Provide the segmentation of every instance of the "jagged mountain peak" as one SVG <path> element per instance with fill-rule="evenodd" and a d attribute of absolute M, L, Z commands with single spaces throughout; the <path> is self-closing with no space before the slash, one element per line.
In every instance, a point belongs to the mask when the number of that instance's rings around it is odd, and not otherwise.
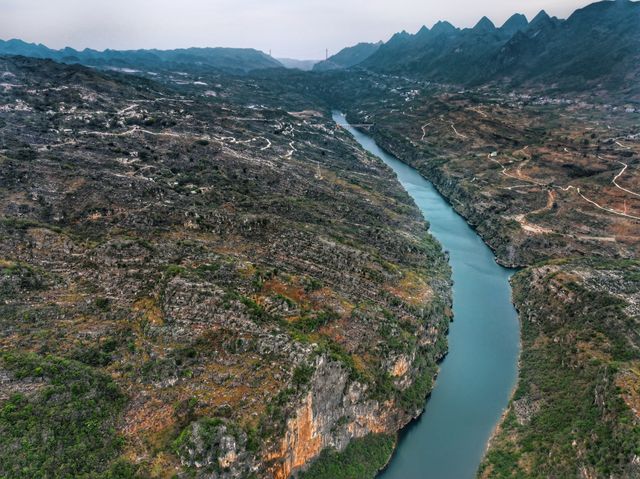
<path fill-rule="evenodd" d="M 502 25 L 501 30 L 506 33 L 512 35 L 521 30 L 525 28 L 529 23 L 525 15 L 517 13 L 513 15 Z"/>
<path fill-rule="evenodd" d="M 530 24 L 532 25 L 537 24 L 543 22 L 547 22 L 551 20 L 551 18 L 547 13 L 545 10 L 541 10 L 533 19 Z"/>
<path fill-rule="evenodd" d="M 406 30 L 402 30 L 402 31 L 397 33 L 392 36 L 392 39 L 396 38 L 399 39 L 407 38 L 411 36 Z"/>
<path fill-rule="evenodd" d="M 439 21 L 432 27 L 431 32 L 434 33 L 438 33 L 436 34 L 445 33 L 451 33 L 457 31 L 457 28 L 447 21 Z"/>
<path fill-rule="evenodd" d="M 483 16 L 479 21 L 473 28 L 474 31 L 479 32 L 485 32 L 495 30 L 495 26 L 493 22 L 487 17 Z"/>
<path fill-rule="evenodd" d="M 374 55 L 366 60 L 365 68 L 375 71 L 412 75 L 439 82 L 474 85 L 504 78 L 513 85 L 529 83 L 554 83 L 565 88 L 586 88 L 597 83 L 619 93 L 625 87 L 637 91 L 638 60 L 640 49 L 640 1 L 617 0 L 598 2 L 578 10 L 565 21 L 551 16 L 542 9 L 529 24 L 523 14 L 512 15 L 498 30 L 487 17 L 481 19 L 475 27 L 461 30 L 446 22 L 437 22 L 427 35 L 426 29 L 401 41 L 389 42 Z"/>
<path fill-rule="evenodd" d="M 387 43 L 392 45 L 398 43 L 403 43 L 409 41 L 413 36 L 405 30 L 401 30 L 403 31 L 396 33 L 391 37 Z"/>

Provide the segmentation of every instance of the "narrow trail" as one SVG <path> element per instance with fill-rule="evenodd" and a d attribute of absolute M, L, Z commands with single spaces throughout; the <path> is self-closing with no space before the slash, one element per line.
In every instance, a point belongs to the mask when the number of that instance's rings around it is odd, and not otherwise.
<path fill-rule="evenodd" d="M 78 141 L 74 140 L 73 140 L 68 141 L 63 143 L 51 144 L 38 148 L 38 151 L 42 152 L 47 151 L 50 149 L 63 147 L 66 146 L 76 145 Z"/>
<path fill-rule="evenodd" d="M 205 135 L 203 136 L 170 132 L 166 131 L 162 132 L 155 132 L 144 129 L 134 125 L 130 130 L 118 133 L 89 131 L 80 131 L 79 134 L 84 135 L 93 135 L 103 137 L 119 137 L 130 136 L 136 133 L 141 133 L 153 136 L 162 136 L 176 138 L 198 140 L 210 140 L 218 142 L 224 145 L 235 144 L 243 144 L 248 145 L 259 140 L 263 140 L 267 144 L 260 148 L 260 152 L 272 148 L 272 143 L 268 138 L 261 136 L 256 137 L 245 140 L 239 140 L 233 136 L 227 136 Z M 65 145 L 62 144 L 58 145 L 52 145 L 53 147 Z M 294 151 L 289 154 L 297 151 L 292 147 Z"/>
<path fill-rule="evenodd" d="M 516 176 L 508 173 L 508 169 L 499 161 L 491 156 L 491 154 L 488 154 L 487 157 L 489 160 L 497 164 L 501 167 L 501 174 L 510 178 L 522 181 L 525 181 L 531 184 L 544 187 L 546 184 L 538 182 L 534 180 L 524 176 Z"/>
<path fill-rule="evenodd" d="M 632 215 L 610 208 L 604 207 L 592 200 L 586 197 L 581 191 L 579 187 L 569 186 L 565 188 L 557 187 L 566 192 L 570 190 L 574 190 L 586 201 L 598 208 L 604 211 L 617 215 L 637 220 L 640 220 L 640 217 Z"/>
<path fill-rule="evenodd" d="M 422 136 L 420 140 L 420 141 L 424 141 L 424 140 L 426 136 L 426 127 L 431 125 L 431 122 L 429 122 L 420 127 L 422 131 Z"/>
<path fill-rule="evenodd" d="M 144 129 L 143 129 L 138 126 L 135 126 L 130 129 L 124 132 L 115 133 L 107 132 L 88 131 L 84 130 L 80 131 L 79 134 L 84 135 L 92 135 L 106 137 L 120 137 L 133 135 L 134 133 L 139 132 L 154 136 L 166 136 L 180 138 L 191 138 L 206 139 L 203 137 L 197 137 L 192 135 L 173 133 L 175 132 L 154 132 Z"/>
<path fill-rule="evenodd" d="M 263 147 L 260 148 L 261 151 L 264 151 L 270 148 L 271 148 L 272 144 L 270 140 L 269 139 L 264 137 L 259 137 L 262 139 L 266 140 L 267 143 L 268 144 Z"/>
<path fill-rule="evenodd" d="M 486 113 L 481 110 L 477 108 L 469 108 L 469 110 L 473 111 L 481 115 L 486 118 L 490 117 Z"/>
<path fill-rule="evenodd" d="M 564 188 L 558 186 L 554 187 L 565 192 L 574 190 L 586 201 L 601 210 L 613 214 L 636 220 L 640 220 L 639 216 L 632 215 L 612 208 L 605 207 L 587 197 L 581 192 L 580 188 L 572 185 Z M 528 178 L 515 176 L 508 173 L 508 169 L 501 163 L 489 155 L 486 157 L 491 161 L 499 165 L 502 169 L 501 173 L 505 176 L 522 181 L 526 181 L 534 185 L 542 187 L 546 187 L 547 185 L 540 183 Z M 614 185 L 623 190 L 636 196 L 640 196 L 636 193 L 619 186 L 616 181 L 626 170 L 626 163 L 618 162 L 625 166 L 621 172 L 613 180 Z M 525 186 L 523 185 L 517 185 L 507 189 L 513 189 Z"/>
<path fill-rule="evenodd" d="M 140 105 L 136 104 L 132 104 L 132 105 L 118 111 L 117 110 L 117 115 L 121 115 L 125 113 L 138 107 Z"/>
<path fill-rule="evenodd" d="M 529 159 L 522 161 L 518 166 L 515 173 L 516 175 L 520 180 L 527 181 L 534 184 L 541 186 L 546 186 L 546 184 L 537 181 L 522 172 L 522 168 L 529 162 Z"/>
<path fill-rule="evenodd" d="M 543 207 L 525 214 L 520 214 L 513 217 L 521 226 L 526 231 L 536 234 L 549 234 L 555 232 L 553 230 L 528 221 L 527 216 L 529 215 L 541 213 L 552 209 L 555 201 L 556 195 L 554 191 L 548 189 L 548 196 L 546 205 Z"/>
<path fill-rule="evenodd" d="M 294 140 L 290 141 L 289 146 L 291 149 L 285 154 L 285 158 L 291 158 L 296 151 L 297 153 L 297 150 L 294 145 Z"/>
<path fill-rule="evenodd" d="M 628 167 L 628 164 L 622 162 L 618 160 L 616 160 L 619 164 L 623 166 L 623 169 L 616 175 L 612 181 L 613 184 L 618 188 L 623 191 L 635 196 L 640 197 L 640 194 L 637 193 L 633 191 L 627 189 L 621 186 L 617 183 L 617 180 L 624 174 Z"/>
<path fill-rule="evenodd" d="M 458 132 L 453 123 L 451 123 L 451 127 L 456 135 L 459 137 L 464 138 L 462 139 L 467 139 L 468 137 Z"/>

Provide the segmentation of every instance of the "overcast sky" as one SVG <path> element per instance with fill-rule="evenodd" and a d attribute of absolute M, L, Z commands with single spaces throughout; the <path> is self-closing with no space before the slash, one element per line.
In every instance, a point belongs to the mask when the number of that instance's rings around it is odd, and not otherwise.
<path fill-rule="evenodd" d="M 98 49 L 170 48 L 199 46 L 253 47 L 280 57 L 315 59 L 324 57 L 326 47 L 332 54 L 344 47 L 363 41 L 387 40 L 393 33 L 404 29 L 413 33 L 424 24 L 429 27 L 442 18 L 460 27 L 473 26 L 484 14 L 499 26 L 514 12 L 524 13 L 530 19 L 541 9 L 565 19 L 572 11 L 589 3 L 584 0 L 276 0 L 0 0 L 0 39 L 19 38 L 30 42 L 43 43 L 53 48 L 68 46 L 80 49 L 87 47 Z"/>

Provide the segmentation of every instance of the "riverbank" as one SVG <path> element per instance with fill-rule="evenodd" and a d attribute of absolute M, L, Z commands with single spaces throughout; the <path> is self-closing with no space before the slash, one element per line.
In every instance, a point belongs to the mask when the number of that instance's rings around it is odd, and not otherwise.
<path fill-rule="evenodd" d="M 640 261 L 583 258 L 570 260 L 557 260 L 526 269 L 515 276 L 513 281 L 515 302 L 521 314 L 523 346 L 519 383 L 509 407 L 492 441 L 480 471 L 480 478 L 545 477 L 595 477 L 631 478 L 640 476 L 640 358 L 639 311 L 637 299 L 640 295 Z"/>

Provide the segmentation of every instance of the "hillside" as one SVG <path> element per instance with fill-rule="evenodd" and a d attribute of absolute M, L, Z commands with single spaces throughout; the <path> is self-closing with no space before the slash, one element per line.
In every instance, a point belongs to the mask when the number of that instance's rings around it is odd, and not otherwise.
<path fill-rule="evenodd" d="M 52 477 L 169 478 L 181 473 L 193 477 L 285 479 L 319 457 L 323 450 L 346 451 L 345 461 L 354 460 L 353 450 L 368 449 L 367 467 L 375 470 L 387 461 L 397 431 L 418 414 L 431 387 L 437 361 L 444 354 L 450 313 L 450 273 L 442 251 L 426 230 L 426 223 L 387 167 L 365 154 L 348 135 L 317 113 L 248 106 L 236 98 L 252 98 L 256 83 L 235 81 L 233 94 L 188 94 L 130 75 L 112 75 L 45 60 L 12 57 L 0 59 L 4 82 L 0 94 L 0 412 L 0 476 L 15 478 Z"/>
<path fill-rule="evenodd" d="M 45 59 L 50 59 L 60 62 L 72 64 L 76 63 L 104 69 L 118 69 L 127 71 L 148 70 L 154 71 L 161 70 L 217 70 L 233 73 L 244 73 L 252 70 L 270 68 L 281 68 L 282 64 L 262 52 L 252 49 L 220 48 L 194 48 L 170 50 L 131 50 L 125 51 L 111 50 L 99 51 L 88 49 L 80 51 L 70 48 L 59 50 L 54 50 L 40 44 L 36 45 L 14 39 L 7 41 L 0 40 L 0 55 L 17 55 Z"/>
<path fill-rule="evenodd" d="M 329 58 L 314 65 L 313 70 L 317 72 L 324 71 L 349 68 L 364 61 L 378 50 L 382 43 L 381 41 L 377 43 L 360 43 L 354 46 L 345 48 Z"/>
<path fill-rule="evenodd" d="M 510 407 L 493 441 L 480 473 L 480 478 L 552 477 L 639 478 L 638 447 L 640 440 L 640 426 L 637 421 L 640 410 L 640 310 L 637 305 L 640 294 L 640 261 L 582 259 L 551 262 L 519 273 L 514 280 L 514 298 L 522 319 L 523 350 L 519 384 Z"/>

